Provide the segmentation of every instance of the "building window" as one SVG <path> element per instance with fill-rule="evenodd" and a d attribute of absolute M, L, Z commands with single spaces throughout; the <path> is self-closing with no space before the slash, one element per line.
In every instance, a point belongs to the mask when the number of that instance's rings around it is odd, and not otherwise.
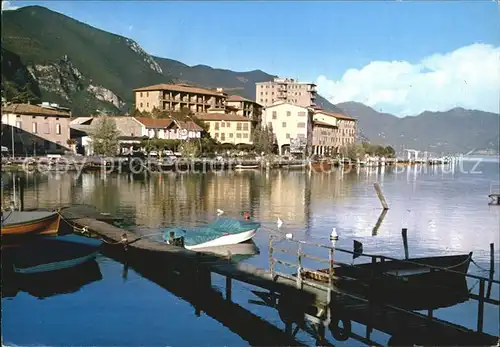
<path fill-rule="evenodd" d="M 140 92 L 140 97 L 143 97 L 143 92 Z"/>
<path fill-rule="evenodd" d="M 146 107 L 149 108 L 149 103 L 146 103 Z"/>
<path fill-rule="evenodd" d="M 141 109 L 143 107 L 143 103 L 142 102 L 139 104 Z"/>
<path fill-rule="evenodd" d="M 291 115 L 291 111 L 287 111 L 286 115 L 287 113 L 287 117 L 290 117 Z"/>
<path fill-rule="evenodd" d="M 300 128 L 305 128 L 305 122 L 299 122 L 298 124 L 297 122 L 297 127 Z"/>
<path fill-rule="evenodd" d="M 286 122 L 282 122 L 282 127 L 285 128 L 286 128 Z"/>
<path fill-rule="evenodd" d="M 226 122 L 225 124 L 225 122 L 221 122 L 221 127 L 225 127 Z"/>
<path fill-rule="evenodd" d="M 149 97 L 149 92 L 146 92 L 146 97 Z"/>
<path fill-rule="evenodd" d="M 215 130 L 219 130 L 219 122 L 216 122 L 215 125 Z"/>
<path fill-rule="evenodd" d="M 56 134 L 60 135 L 61 133 L 61 126 L 58 122 L 56 125 Z"/>
<path fill-rule="evenodd" d="M 237 133 L 236 136 L 237 138 L 241 138 L 242 136 L 242 134 L 241 133 Z"/>
<path fill-rule="evenodd" d="M 300 111 L 302 112 L 298 112 L 298 116 L 301 117 L 305 117 L 306 116 L 306 112 Z"/>
<path fill-rule="evenodd" d="M 233 133 L 229 133 L 229 138 L 233 138 Z"/>
<path fill-rule="evenodd" d="M 231 124 L 230 122 L 226 122 L 226 127 L 229 128 Z"/>
<path fill-rule="evenodd" d="M 244 133 L 243 136 L 243 138 L 248 138 L 249 136 L 249 134 L 248 133 Z"/>
<path fill-rule="evenodd" d="M 248 131 L 249 127 L 248 123 L 244 123 L 243 126 L 243 130 Z"/>
<path fill-rule="evenodd" d="M 268 128 L 272 128 L 272 122 L 268 122 L 268 126 L 267 124 Z"/>
<path fill-rule="evenodd" d="M 286 133 L 286 139 L 290 139 L 290 134 L 288 133 Z"/>
<path fill-rule="evenodd" d="M 224 141 L 225 139 L 225 133 L 221 133 L 221 141 Z"/>
<path fill-rule="evenodd" d="M 236 130 L 237 130 L 241 131 L 242 129 L 242 123 L 238 122 L 237 125 Z"/>
<path fill-rule="evenodd" d="M 215 137 L 218 138 L 219 137 L 219 133 L 215 133 Z"/>
<path fill-rule="evenodd" d="M 272 113 L 272 119 L 277 119 L 277 113 L 278 112 L 274 111 Z"/>
<path fill-rule="evenodd" d="M 33 133 L 37 133 L 37 124 L 38 123 L 34 122 L 32 124 L 32 131 Z"/>
<path fill-rule="evenodd" d="M 44 123 L 44 133 L 46 134 L 50 134 L 50 128 L 49 123 Z"/>

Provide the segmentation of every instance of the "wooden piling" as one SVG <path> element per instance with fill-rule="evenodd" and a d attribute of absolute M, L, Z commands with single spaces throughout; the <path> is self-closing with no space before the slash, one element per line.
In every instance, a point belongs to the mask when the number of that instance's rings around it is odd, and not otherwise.
<path fill-rule="evenodd" d="M 17 176 L 19 188 L 19 211 L 24 211 L 24 178 L 19 176 L 18 178 Z"/>
<path fill-rule="evenodd" d="M 409 259 L 408 243 L 407 236 L 407 228 L 403 228 L 402 231 L 403 242 L 405 255 L 405 259 Z"/>
<path fill-rule="evenodd" d="M 374 186 L 375 190 L 384 210 L 388 210 L 389 208 L 384 196 L 383 195 L 382 191 L 379 184 L 376 182 L 375 181 Z"/>
<path fill-rule="evenodd" d="M 486 296 L 486 298 L 490 298 L 491 297 L 491 293 L 493 282 L 495 269 L 494 250 L 494 243 L 490 243 L 490 262 L 489 279 Z"/>
<path fill-rule="evenodd" d="M 484 303 L 485 289 L 485 285 L 484 280 L 481 279 L 480 282 L 479 295 L 478 302 L 478 306 L 477 327 L 477 331 L 481 333 L 483 332 L 483 328 L 484 310 Z"/>

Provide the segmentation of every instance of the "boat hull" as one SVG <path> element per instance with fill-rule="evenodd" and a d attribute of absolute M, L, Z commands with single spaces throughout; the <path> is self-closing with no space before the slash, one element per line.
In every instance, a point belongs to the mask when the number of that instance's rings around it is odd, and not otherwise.
<path fill-rule="evenodd" d="M 38 235 L 55 235 L 58 233 L 61 217 L 58 212 L 48 213 L 33 211 L 14 211 L 9 214 L 9 212 L 1 216 L 7 220 L 3 223 L 1 232 L 2 236 L 23 236 L 35 234 Z"/>
<path fill-rule="evenodd" d="M 185 246 L 185 248 L 191 250 L 195 250 L 213 247 L 217 247 L 238 244 L 249 240 L 253 238 L 256 233 L 257 229 L 254 229 L 246 231 L 240 233 L 224 235 L 220 237 L 210 241 L 191 246 Z"/>
<path fill-rule="evenodd" d="M 235 165 L 235 169 L 238 170 L 255 170 L 260 168 L 259 165 Z"/>
<path fill-rule="evenodd" d="M 466 255 L 420 258 L 409 259 L 410 263 L 402 261 L 391 261 L 362 264 L 351 266 L 342 266 L 335 268 L 335 274 L 334 285 L 340 290 L 348 292 L 407 309 L 414 310 L 434 309 L 442 307 L 448 307 L 468 300 L 468 293 L 467 282 L 465 277 L 473 254 Z M 302 277 L 321 282 L 328 282 L 328 269 L 319 270 L 322 275 L 303 272 Z M 458 272 L 454 273 L 430 269 L 424 265 L 434 266 Z M 412 263 L 417 263 L 421 266 Z"/>
<path fill-rule="evenodd" d="M 321 172 L 330 171 L 332 168 L 332 163 L 327 161 L 321 161 L 317 162 L 311 162 L 309 165 L 310 170 L 317 172 Z"/>
<path fill-rule="evenodd" d="M 95 259 L 99 253 L 102 241 L 72 234 L 73 235 L 55 236 L 40 236 L 8 248 L 4 250 L 6 255 L 3 260 L 14 273 L 21 275 L 35 274 L 61 270 L 71 268 Z"/>

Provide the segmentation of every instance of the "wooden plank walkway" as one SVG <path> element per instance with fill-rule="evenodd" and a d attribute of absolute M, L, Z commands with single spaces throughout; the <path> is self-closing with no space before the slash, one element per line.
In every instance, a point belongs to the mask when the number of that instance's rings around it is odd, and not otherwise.
<path fill-rule="evenodd" d="M 336 302 L 335 307 L 342 307 L 342 315 L 352 320 L 394 336 L 410 335 L 418 341 L 435 344 L 433 339 L 439 339 L 438 344 L 469 345 L 495 345 L 498 341 L 498 337 L 476 332 L 470 329 L 412 312 L 385 306 L 369 305 L 365 299 L 340 292 L 335 289 L 328 294 L 327 290 L 303 281 L 301 290 L 297 288 L 297 280 L 292 277 L 286 278 L 248 264 L 235 263 L 223 257 L 190 251 L 186 249 L 152 241 L 146 238 L 138 239 L 138 235 L 112 225 L 90 218 L 76 218 L 71 221 L 81 228 L 87 228 L 107 241 L 107 243 L 123 246 L 124 239 L 132 243 L 127 246 L 129 254 L 139 254 L 142 261 L 148 262 L 150 267 L 167 266 L 177 270 L 195 273 L 201 269 L 278 293 L 282 296 L 292 298 L 296 308 L 305 309 L 312 306 L 324 308 L 330 302 Z"/>

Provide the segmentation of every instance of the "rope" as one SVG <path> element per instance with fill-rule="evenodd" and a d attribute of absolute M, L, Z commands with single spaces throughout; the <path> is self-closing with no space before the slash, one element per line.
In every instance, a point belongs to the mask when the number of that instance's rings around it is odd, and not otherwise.
<path fill-rule="evenodd" d="M 481 271 L 486 272 L 490 272 L 491 270 L 485 268 L 476 263 L 472 258 L 471 261 L 471 262 L 478 267 Z"/>

